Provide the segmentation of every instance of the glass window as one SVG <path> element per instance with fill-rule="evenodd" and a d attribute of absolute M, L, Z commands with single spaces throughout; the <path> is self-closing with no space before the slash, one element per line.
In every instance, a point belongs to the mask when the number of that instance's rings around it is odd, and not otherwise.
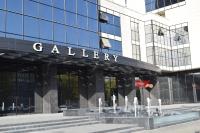
<path fill-rule="evenodd" d="M 117 36 L 121 36 L 121 29 L 120 28 L 115 26 L 114 28 L 115 30 L 115 35 Z"/>
<path fill-rule="evenodd" d="M 93 4 L 88 2 L 88 17 L 90 17 L 96 19 L 97 19 L 98 16 L 97 12 L 98 13 L 97 9 L 97 5 L 95 4 Z"/>
<path fill-rule="evenodd" d="M 75 26 L 76 24 L 76 14 L 68 12 L 66 12 L 66 24 L 68 25 Z"/>
<path fill-rule="evenodd" d="M 73 44 L 77 45 L 78 39 L 78 35 L 77 37 L 78 31 L 77 33 L 77 28 L 69 27 L 67 27 L 67 43 L 72 44 Z"/>
<path fill-rule="evenodd" d="M 120 17 L 116 16 L 114 16 L 114 25 L 121 27 L 120 26 Z"/>
<path fill-rule="evenodd" d="M 21 13 L 22 11 L 22 0 L 7 0 L 7 10 L 9 10 L 15 12 Z"/>
<path fill-rule="evenodd" d="M 39 0 L 39 2 L 46 4 L 51 6 L 52 4 L 52 0 Z M 57 0 L 59 1 L 61 0 Z"/>
<path fill-rule="evenodd" d="M 87 1 L 83 0 L 78 0 L 77 3 L 77 10 L 78 14 L 80 14 L 86 16 L 87 16 Z"/>
<path fill-rule="evenodd" d="M 0 10 L 0 16 L 1 20 L 0 25 L 0 31 L 5 31 L 5 12 Z"/>
<path fill-rule="evenodd" d="M 80 30 L 82 29 L 78 30 L 79 36 L 79 44 L 80 46 L 89 47 L 89 42 L 88 31 L 84 30 Z"/>
<path fill-rule="evenodd" d="M 63 9 L 64 9 L 64 0 L 53 0 L 53 6 L 56 7 Z"/>
<path fill-rule="evenodd" d="M 28 0 L 25 0 L 24 3 L 24 14 L 36 17 L 38 17 L 38 3 Z"/>
<path fill-rule="evenodd" d="M 27 36 L 39 38 L 39 26 L 38 19 L 33 18 L 25 16 L 24 17 L 24 35 Z"/>
<path fill-rule="evenodd" d="M 76 0 L 66 0 L 66 10 L 69 11 L 74 12 L 75 14 L 76 10 Z"/>
<path fill-rule="evenodd" d="M 52 7 L 51 7 L 44 5 L 40 4 L 40 9 L 39 10 L 41 19 L 42 18 L 48 20 L 52 20 Z"/>
<path fill-rule="evenodd" d="M 65 23 L 64 19 L 65 21 L 64 15 L 64 11 L 59 9 L 54 8 L 53 13 L 54 11 L 54 15 L 53 18 L 54 16 L 54 21 L 64 24 Z"/>
<path fill-rule="evenodd" d="M 93 48 L 99 49 L 99 37 L 97 33 L 90 32 L 88 33 L 89 35 L 89 46 Z"/>
<path fill-rule="evenodd" d="M 91 19 L 88 18 L 88 29 L 92 31 L 97 32 L 98 30 L 98 24 L 97 20 Z"/>
<path fill-rule="evenodd" d="M 79 27 L 85 29 L 87 29 L 87 18 L 83 16 L 78 15 L 78 21 L 77 19 L 78 25 Z"/>
<path fill-rule="evenodd" d="M 4 9 L 5 7 L 5 0 L 0 0 L 0 9 Z"/>
<path fill-rule="evenodd" d="M 65 26 L 63 25 L 58 24 L 54 24 L 54 41 L 63 42 L 65 42 L 65 35 L 66 37 L 65 33 L 66 29 L 65 31 Z"/>
<path fill-rule="evenodd" d="M 6 28 L 7 32 L 17 34 L 22 35 L 22 27 L 23 29 L 22 24 L 22 15 L 15 14 L 13 13 L 7 12 L 7 21 Z"/>
<path fill-rule="evenodd" d="M 41 20 L 40 21 L 40 38 L 45 39 L 52 40 L 52 31 L 53 33 L 52 27 L 52 23 L 47 21 Z"/>

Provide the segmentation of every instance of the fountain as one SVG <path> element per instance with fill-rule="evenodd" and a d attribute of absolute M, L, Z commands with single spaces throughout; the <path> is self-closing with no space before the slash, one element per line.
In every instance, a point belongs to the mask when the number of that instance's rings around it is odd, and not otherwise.
<path fill-rule="evenodd" d="M 116 113 L 116 108 L 117 106 L 115 102 L 116 101 L 116 97 L 113 93 L 113 100 L 112 98 L 113 102 L 113 112 Z"/>
<path fill-rule="evenodd" d="M 162 106 L 161 108 L 162 104 L 161 99 L 158 99 L 159 109 L 159 113 L 162 114 Z"/>
<path fill-rule="evenodd" d="M 133 102 L 134 106 L 134 116 L 137 117 L 137 106 L 138 102 L 137 97 L 134 97 L 134 104 Z"/>
<path fill-rule="evenodd" d="M 150 104 L 151 101 L 149 97 L 147 99 L 147 110 L 148 116 L 150 116 L 151 110 L 150 111 L 151 102 Z"/>
<path fill-rule="evenodd" d="M 99 103 L 99 113 L 102 113 L 102 102 L 101 98 L 98 99 Z"/>
<path fill-rule="evenodd" d="M 125 107 L 124 111 L 127 112 L 128 110 L 128 98 L 129 97 L 125 96 Z"/>

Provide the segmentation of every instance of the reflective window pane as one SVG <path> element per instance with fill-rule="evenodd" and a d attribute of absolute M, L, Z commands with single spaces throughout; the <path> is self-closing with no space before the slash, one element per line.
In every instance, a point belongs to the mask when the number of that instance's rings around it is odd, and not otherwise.
<path fill-rule="evenodd" d="M 77 34 L 78 36 L 77 28 L 69 27 L 67 27 L 67 43 L 73 44 L 77 45 L 78 41 L 78 37 Z"/>
<path fill-rule="evenodd" d="M 63 9 L 64 9 L 64 0 L 53 0 L 53 6 Z"/>
<path fill-rule="evenodd" d="M 48 22 L 49 21 L 40 20 L 40 38 L 45 39 L 52 40 L 52 31 L 53 33 L 52 27 L 52 23 Z"/>
<path fill-rule="evenodd" d="M 77 10 L 78 14 L 80 14 L 86 16 L 87 16 L 87 1 L 83 0 L 78 0 L 77 3 Z"/>
<path fill-rule="evenodd" d="M 7 10 L 9 10 L 15 12 L 21 13 L 22 11 L 22 0 L 7 0 Z"/>
<path fill-rule="evenodd" d="M 38 19 L 33 18 L 29 17 L 26 17 L 25 15 L 24 20 L 24 35 L 27 36 L 39 38 L 39 26 Z"/>
<path fill-rule="evenodd" d="M 0 9 L 4 9 L 5 7 L 5 0 L 0 0 Z"/>
<path fill-rule="evenodd" d="M 66 24 L 68 25 L 75 26 L 76 24 L 76 14 L 68 12 L 66 12 Z"/>
<path fill-rule="evenodd" d="M 32 1 L 26 0 L 24 2 L 24 14 L 36 17 L 38 17 L 38 3 Z"/>
<path fill-rule="evenodd" d="M 23 29 L 22 22 L 22 16 L 17 14 L 7 12 L 7 21 L 6 28 L 7 32 L 11 33 L 18 34 L 22 35 L 22 27 Z"/>
<path fill-rule="evenodd" d="M 40 4 L 39 8 L 40 6 L 39 11 L 40 17 L 47 20 L 52 20 L 52 7 L 51 7 L 44 5 Z"/>
<path fill-rule="evenodd" d="M 54 12 L 53 16 L 54 14 L 53 18 L 54 16 L 54 21 L 64 24 L 65 23 L 64 19 L 65 21 L 64 12 L 65 11 L 58 9 L 54 8 L 53 12 Z"/>
<path fill-rule="evenodd" d="M 76 10 L 76 0 L 66 0 L 65 4 L 66 2 L 66 10 L 69 11 L 74 12 L 75 14 Z"/>
<path fill-rule="evenodd" d="M 87 29 L 87 18 L 83 16 L 78 15 L 78 21 L 77 19 L 78 25 L 79 27 L 85 29 Z"/>
<path fill-rule="evenodd" d="M 98 13 L 97 9 L 97 5 L 92 3 L 89 3 L 88 1 L 88 17 L 90 17 L 96 19 L 97 19 L 98 15 L 97 13 Z"/>
<path fill-rule="evenodd" d="M 79 44 L 80 46 L 89 47 L 89 40 L 88 31 L 79 29 L 78 31 L 79 35 Z"/>
<path fill-rule="evenodd" d="M 63 42 L 65 42 L 65 35 L 66 37 L 65 33 L 66 29 L 65 31 L 65 26 L 63 25 L 58 24 L 54 24 L 54 41 Z"/>
<path fill-rule="evenodd" d="M 0 31 L 5 31 L 5 12 L 0 10 L 0 16 L 1 20 L 0 27 Z"/>
<path fill-rule="evenodd" d="M 88 29 L 92 31 L 97 32 L 98 30 L 98 21 L 93 19 L 88 19 Z"/>

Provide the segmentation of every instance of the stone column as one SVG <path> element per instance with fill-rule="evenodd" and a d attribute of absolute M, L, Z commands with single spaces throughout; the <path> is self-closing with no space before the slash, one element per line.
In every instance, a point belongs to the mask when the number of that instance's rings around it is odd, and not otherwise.
<path fill-rule="evenodd" d="M 57 69 L 56 65 L 51 65 L 47 64 L 49 65 L 44 65 L 43 68 L 43 113 L 54 113 L 58 112 L 58 96 L 57 79 L 56 77 L 57 73 Z"/>
<path fill-rule="evenodd" d="M 87 73 L 84 73 L 84 72 L 80 74 L 79 81 L 79 91 L 80 95 L 79 99 L 80 101 L 79 100 L 80 104 L 80 108 L 87 108 L 88 106 L 88 80 Z"/>
<path fill-rule="evenodd" d="M 193 92 L 194 103 L 197 103 L 197 97 L 196 88 L 196 84 L 194 83 L 192 84 Z"/>
<path fill-rule="evenodd" d="M 91 75 L 88 80 L 88 107 L 90 108 L 94 107 L 98 107 L 98 98 L 102 98 L 103 106 L 104 104 L 104 79 L 103 70 L 96 70 L 98 69 L 94 70 L 92 73 L 91 71 Z"/>
<path fill-rule="evenodd" d="M 134 74 L 127 75 L 123 74 L 124 75 L 120 75 L 117 80 L 118 81 L 117 86 L 118 84 L 118 100 L 119 106 L 124 106 L 125 102 L 125 96 L 129 97 L 128 98 L 129 104 L 132 104 L 133 101 L 135 96 L 136 96 L 135 82 L 135 78 Z"/>
<path fill-rule="evenodd" d="M 43 113 L 43 83 L 42 72 L 42 68 L 40 67 L 38 67 L 36 74 L 35 80 L 36 84 L 36 85 L 34 93 L 34 97 L 35 103 L 34 101 L 35 105 L 35 113 Z"/>

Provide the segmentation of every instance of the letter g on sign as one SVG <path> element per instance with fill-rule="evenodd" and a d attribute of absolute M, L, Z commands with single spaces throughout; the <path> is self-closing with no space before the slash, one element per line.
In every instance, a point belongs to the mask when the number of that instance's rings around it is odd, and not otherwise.
<path fill-rule="evenodd" d="M 43 48 L 42 45 L 42 43 L 34 43 L 33 45 L 33 49 L 38 52 L 42 52 Z"/>

